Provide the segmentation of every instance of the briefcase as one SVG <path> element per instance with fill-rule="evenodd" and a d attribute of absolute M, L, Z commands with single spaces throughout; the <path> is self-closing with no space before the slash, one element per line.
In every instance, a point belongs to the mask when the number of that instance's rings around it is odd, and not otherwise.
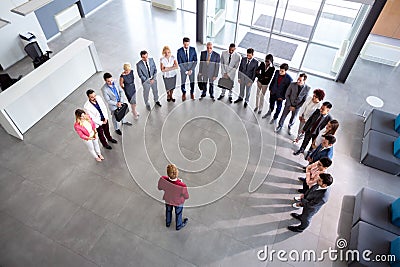
<path fill-rule="evenodd" d="M 207 82 L 206 78 L 202 75 L 198 74 L 197 78 L 198 82 L 198 85 L 199 89 L 203 91 L 207 89 Z"/>
<path fill-rule="evenodd" d="M 221 89 L 225 89 L 232 90 L 234 83 L 230 78 L 221 77 L 218 82 L 218 87 L 223 88 Z"/>
<path fill-rule="evenodd" d="M 128 106 L 128 104 L 126 103 L 122 103 L 122 106 L 116 109 L 114 112 L 115 117 L 117 122 L 120 122 L 125 116 L 128 112 L 129 111 Z"/>

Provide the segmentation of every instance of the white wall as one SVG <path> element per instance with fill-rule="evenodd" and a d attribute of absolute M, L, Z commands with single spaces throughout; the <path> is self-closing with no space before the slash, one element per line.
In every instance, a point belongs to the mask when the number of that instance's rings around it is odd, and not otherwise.
<path fill-rule="evenodd" d="M 34 13 L 24 16 L 19 15 L 9 11 L 27 0 L 1 0 L 0 9 L 0 17 L 11 22 L 11 24 L 9 24 L 0 29 L 0 63 L 4 69 L 6 69 L 26 56 L 24 49 L 23 51 L 24 46 L 18 35 L 20 33 L 32 32 L 36 35 L 38 43 L 43 51 L 49 50 L 43 31 Z"/>

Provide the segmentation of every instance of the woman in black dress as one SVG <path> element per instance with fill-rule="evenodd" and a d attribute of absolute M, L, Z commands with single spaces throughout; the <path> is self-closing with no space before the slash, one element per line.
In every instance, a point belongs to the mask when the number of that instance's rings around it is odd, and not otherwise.
<path fill-rule="evenodd" d="M 131 68 L 131 64 L 126 62 L 123 66 L 124 71 L 122 73 L 120 77 L 120 84 L 121 88 L 125 91 L 125 94 L 128 100 L 131 105 L 132 112 L 135 119 L 138 119 L 139 115 L 139 114 L 136 110 L 136 89 L 134 81 L 134 76 L 133 71 Z"/>

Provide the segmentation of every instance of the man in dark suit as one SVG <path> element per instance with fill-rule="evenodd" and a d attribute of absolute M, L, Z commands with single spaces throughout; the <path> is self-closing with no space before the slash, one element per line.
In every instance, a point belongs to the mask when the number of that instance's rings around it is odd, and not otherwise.
<path fill-rule="evenodd" d="M 244 106 L 245 108 L 247 107 L 250 96 L 250 91 L 253 83 L 256 77 L 256 71 L 258 67 L 258 63 L 260 63 L 255 59 L 253 57 L 254 53 L 254 49 L 248 47 L 247 52 L 247 56 L 242 58 L 241 62 L 239 66 L 238 81 L 240 85 L 240 93 L 238 99 L 234 101 L 234 103 L 238 103 L 242 101 L 243 101 L 245 88 L 246 88 L 246 93 Z"/>
<path fill-rule="evenodd" d="M 307 97 L 311 87 L 304 83 L 307 79 L 307 75 L 305 73 L 301 73 L 298 78 L 296 82 L 292 82 L 289 86 L 286 91 L 285 97 L 286 101 L 285 102 L 285 106 L 279 121 L 278 126 L 275 131 L 278 132 L 282 129 L 285 119 L 290 112 L 292 113 L 289 121 L 288 130 L 289 135 L 291 135 L 291 128 L 294 124 L 294 119 L 296 118 L 299 111 L 301 107 L 304 103 Z"/>
<path fill-rule="evenodd" d="M 280 65 L 280 69 L 275 71 L 275 73 L 269 87 L 270 91 L 270 97 L 269 101 L 270 103 L 269 111 L 261 118 L 266 118 L 271 115 L 274 109 L 276 103 L 277 107 L 276 111 L 273 117 L 270 122 L 270 124 L 274 123 L 277 119 L 281 110 L 282 103 L 285 98 L 286 91 L 292 81 L 291 76 L 287 72 L 289 65 L 285 63 Z"/>
<path fill-rule="evenodd" d="M 213 46 L 212 42 L 207 42 L 207 50 L 201 52 L 200 59 L 200 63 L 198 77 L 199 88 L 202 90 L 202 94 L 200 100 L 206 96 L 207 87 L 207 83 L 209 83 L 209 92 L 210 96 L 214 101 L 214 97 L 213 82 L 217 79 L 220 65 L 220 55 L 216 52 L 213 51 Z M 202 81 L 202 88 L 199 87 Z"/>
<path fill-rule="evenodd" d="M 333 177 L 329 174 L 325 173 L 321 173 L 318 178 L 317 183 L 304 193 L 306 194 L 294 198 L 297 202 L 293 204 L 293 207 L 298 208 L 304 207 L 303 208 L 302 214 L 292 213 L 291 214 L 292 217 L 301 221 L 301 224 L 296 226 L 288 226 L 288 229 L 294 232 L 301 232 L 305 230 L 309 226 L 311 219 L 328 200 L 330 188 L 329 187 L 333 182 Z"/>
<path fill-rule="evenodd" d="M 314 112 L 306 122 L 301 133 L 306 135 L 305 136 L 303 142 L 301 146 L 298 151 L 294 152 L 293 155 L 298 155 L 304 152 L 305 149 L 310 141 L 310 140 L 314 140 L 318 135 L 320 131 L 320 130 L 324 128 L 328 122 L 332 120 L 332 118 L 329 114 L 330 109 L 332 108 L 332 104 L 329 102 L 324 102 L 320 109 L 316 109 Z"/>
<path fill-rule="evenodd" d="M 194 100 L 194 83 L 195 75 L 194 71 L 196 67 L 197 63 L 197 54 L 195 48 L 189 46 L 191 40 L 187 37 L 183 37 L 183 46 L 177 52 L 177 58 L 180 69 L 181 77 L 182 102 L 186 100 L 186 94 L 185 83 L 188 75 L 189 77 L 190 85 L 191 91 L 190 89 L 191 99 Z"/>
<path fill-rule="evenodd" d="M 325 135 L 324 136 L 323 134 L 324 138 L 320 145 L 317 146 L 315 150 L 313 150 L 309 157 L 306 159 L 309 161 L 309 165 L 316 162 L 322 158 L 327 157 L 330 159 L 334 158 L 333 157 L 333 145 L 336 141 L 336 140 L 335 136 L 329 134 Z"/>
<path fill-rule="evenodd" d="M 148 99 L 149 97 L 150 87 L 152 90 L 155 104 L 160 107 L 162 106 L 157 98 L 159 98 L 158 94 L 157 81 L 156 77 L 157 69 L 153 58 L 148 58 L 148 53 L 144 50 L 140 52 L 141 60 L 137 62 L 136 66 L 137 68 L 137 72 L 141 80 L 143 87 L 143 94 L 144 100 L 147 110 L 151 110 L 150 105 Z"/>

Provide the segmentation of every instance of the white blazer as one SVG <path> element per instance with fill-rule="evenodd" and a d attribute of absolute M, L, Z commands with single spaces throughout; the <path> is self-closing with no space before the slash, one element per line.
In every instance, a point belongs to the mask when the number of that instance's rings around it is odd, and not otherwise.
<path fill-rule="evenodd" d="M 96 125 L 96 128 L 103 124 L 103 123 L 101 120 L 100 112 L 97 109 L 89 100 L 87 100 L 84 105 L 84 109 L 88 112 L 89 115 L 92 119 Z M 104 117 L 104 118 L 108 120 L 108 111 L 104 102 L 102 98 L 98 95 L 96 95 L 96 100 L 99 105 Z"/>

